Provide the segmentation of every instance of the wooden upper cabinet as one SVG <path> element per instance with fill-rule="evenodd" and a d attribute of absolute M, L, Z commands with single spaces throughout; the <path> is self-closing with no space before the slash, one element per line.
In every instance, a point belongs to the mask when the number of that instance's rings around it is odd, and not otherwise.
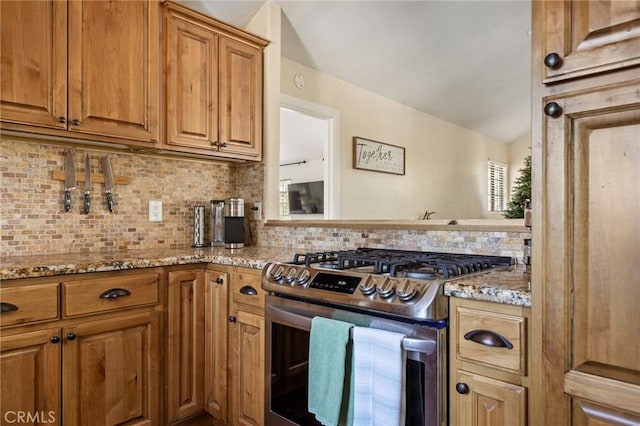
<path fill-rule="evenodd" d="M 166 149 L 240 159 L 261 160 L 262 151 L 263 49 L 267 44 L 265 40 L 193 11 L 180 5 L 169 2 L 165 4 L 164 24 L 165 30 L 166 113 L 167 137 L 163 145 Z"/>
<path fill-rule="evenodd" d="M 167 144 L 171 146 L 212 150 L 218 137 L 218 37 L 211 29 L 190 17 L 170 9 L 165 16 L 166 34 L 167 128 Z"/>
<path fill-rule="evenodd" d="M 69 1 L 69 117 L 71 131 L 154 142 L 159 140 L 159 79 L 160 75 L 159 60 L 159 3 L 154 0 L 140 1 Z"/>
<path fill-rule="evenodd" d="M 31 124 L 44 127 L 65 129 L 67 98 L 66 82 L 67 76 L 67 3 L 60 1 L 1 1 L 0 6 L 0 119 L 4 122 L 20 124 Z"/>
<path fill-rule="evenodd" d="M 148 146 L 158 142 L 160 131 L 160 52 L 159 3 L 155 0 L 117 1 L 5 1 L 1 2 L 1 110 L 2 128 L 67 137 L 131 143 Z"/>
<path fill-rule="evenodd" d="M 220 42 L 220 55 L 221 59 L 220 74 L 220 150 L 229 153 L 250 156 L 261 157 L 262 143 L 262 74 L 263 63 L 262 51 L 258 49 L 231 39 L 222 38 Z"/>
<path fill-rule="evenodd" d="M 601 0 L 579 1 L 562 0 L 544 2 L 540 10 L 543 28 L 546 29 L 542 39 L 543 57 L 546 63 L 540 65 L 543 69 L 543 83 L 549 83 L 609 71 L 640 64 L 640 0 Z"/>

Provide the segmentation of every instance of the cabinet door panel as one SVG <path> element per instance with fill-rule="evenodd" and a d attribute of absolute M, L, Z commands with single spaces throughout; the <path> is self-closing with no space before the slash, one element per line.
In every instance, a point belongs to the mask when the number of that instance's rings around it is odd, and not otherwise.
<path fill-rule="evenodd" d="M 265 350 L 264 317 L 242 311 L 236 311 L 236 322 L 232 325 L 233 341 L 232 382 L 235 387 L 232 391 L 232 408 L 233 412 L 232 425 L 264 425 L 264 356 Z"/>
<path fill-rule="evenodd" d="M 204 370 L 204 363 L 202 346 L 205 338 L 204 329 L 204 270 L 188 270 L 169 273 L 168 322 L 167 326 L 168 336 L 168 394 L 169 416 L 172 421 L 203 412 L 204 390 L 202 375 Z"/>
<path fill-rule="evenodd" d="M 545 218 L 542 258 L 546 273 L 544 299 L 538 302 L 544 305 L 563 308 L 546 310 L 542 329 L 543 357 L 545 387 L 543 391 L 548 405 L 556 409 L 546 421 L 570 423 L 572 399 L 591 395 L 592 403 L 640 414 L 638 404 L 628 404 L 628 395 L 640 395 L 640 323 L 631 319 L 629 313 L 636 312 L 640 291 L 636 266 L 640 253 L 640 116 L 640 104 L 637 91 L 640 80 L 635 80 L 589 92 L 579 93 L 561 98 L 547 98 L 561 105 L 564 113 L 560 118 L 545 118 L 544 148 L 546 165 L 543 186 L 552 185 L 554 190 L 548 190 L 542 207 Z"/>
<path fill-rule="evenodd" d="M 67 93 L 67 3 L 63 1 L 1 1 L 0 6 L 0 56 L 1 60 L 0 77 L 1 84 L 0 89 L 0 118 L 4 121 L 65 129 L 67 124 L 58 121 L 58 117 L 66 117 Z"/>
<path fill-rule="evenodd" d="M 152 142 L 158 141 L 159 131 L 159 44 L 159 2 L 152 0 L 141 1 L 104 1 L 86 2 L 74 1 L 69 3 L 69 120 L 80 120 L 78 125 L 70 124 L 68 130 Z"/>
<path fill-rule="evenodd" d="M 167 80 L 167 115 L 168 135 L 167 144 L 194 148 L 206 149 L 210 151 L 214 149 L 213 142 L 218 141 L 218 71 L 217 36 L 204 26 L 174 11 L 169 11 L 167 18 L 166 52 Z"/>
<path fill-rule="evenodd" d="M 458 383 L 465 383 L 470 390 L 465 394 L 455 393 L 457 399 L 454 403 L 458 411 L 459 425 L 488 426 L 510 426 L 525 425 L 526 403 L 526 390 L 522 387 L 471 373 L 459 371 L 457 377 Z"/>
<path fill-rule="evenodd" d="M 60 383 L 61 343 L 55 344 L 50 341 L 51 337 L 60 335 L 60 328 L 51 329 L 8 336 L 3 335 L 0 339 L 0 404 L 2 411 L 1 426 L 18 423 L 17 415 L 21 412 L 39 416 L 39 420 L 43 423 L 57 425 L 61 424 L 60 397 L 61 381 Z"/>
<path fill-rule="evenodd" d="M 227 405 L 228 393 L 227 389 L 228 341 L 228 298 L 229 274 L 225 272 L 207 271 L 205 275 L 205 368 L 205 410 L 214 417 L 223 422 L 227 422 Z"/>
<path fill-rule="evenodd" d="M 546 67 L 542 63 L 544 82 L 547 83 L 607 71 L 640 64 L 640 0 L 604 0 L 574 1 L 564 0 L 545 2 L 542 8 L 544 24 L 548 31 L 544 34 L 543 47 L 543 55 L 557 53 L 561 58 L 561 64 L 554 68 Z"/>
<path fill-rule="evenodd" d="M 262 148 L 262 51 L 234 40 L 220 37 L 220 120 L 219 124 L 221 151 L 238 154 L 260 157 Z"/>
<path fill-rule="evenodd" d="M 158 364 L 159 356 L 159 314 L 154 312 L 85 323 L 64 329 L 64 392 L 63 396 L 65 417 L 65 425 L 113 425 L 125 423 L 129 425 L 146 425 L 159 424 Z M 69 339 L 69 333 L 73 333 L 77 337 Z"/>

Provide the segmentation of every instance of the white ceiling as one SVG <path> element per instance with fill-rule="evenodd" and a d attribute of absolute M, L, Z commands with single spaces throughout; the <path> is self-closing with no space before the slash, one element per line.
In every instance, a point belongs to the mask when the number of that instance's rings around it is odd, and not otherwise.
<path fill-rule="evenodd" d="M 470 0 L 464 1 L 436 1 L 428 0 L 406 1 L 345 1 L 313 0 L 297 1 L 275 0 L 282 9 L 282 52 L 283 56 L 416 109 L 441 118 L 505 143 L 510 143 L 530 131 L 530 33 L 531 17 L 529 0 L 501 1 Z M 263 1 L 248 1 L 188 0 L 182 2 L 193 8 L 237 26 L 244 28 Z"/>

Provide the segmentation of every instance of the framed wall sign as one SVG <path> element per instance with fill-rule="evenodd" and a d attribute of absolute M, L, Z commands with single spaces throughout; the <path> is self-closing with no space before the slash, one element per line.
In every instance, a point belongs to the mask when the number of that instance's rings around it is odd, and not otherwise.
<path fill-rule="evenodd" d="M 353 168 L 388 173 L 403 175 L 405 174 L 405 148 L 354 136 L 353 139 Z"/>

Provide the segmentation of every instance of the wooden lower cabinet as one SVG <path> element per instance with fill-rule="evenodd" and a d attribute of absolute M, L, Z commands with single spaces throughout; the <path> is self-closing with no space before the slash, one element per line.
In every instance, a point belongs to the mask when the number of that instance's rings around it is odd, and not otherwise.
<path fill-rule="evenodd" d="M 96 425 L 156 425 L 160 421 L 159 390 L 159 367 L 160 321 L 158 312 L 146 312 L 79 324 L 63 330 L 64 341 L 63 352 L 63 398 L 64 424 L 69 426 Z"/>
<path fill-rule="evenodd" d="M 218 421 L 226 422 L 228 418 L 228 321 L 228 303 L 229 273 L 223 270 L 212 269 L 205 272 L 205 325 L 204 356 L 205 360 L 204 373 L 204 410 Z"/>
<path fill-rule="evenodd" d="M 45 278 L 5 280 L 0 288 L 3 311 L 0 315 L 0 387 L 0 424 L 47 424 L 71 426 L 97 425 L 158 425 L 163 423 L 160 391 L 164 374 L 161 369 L 162 345 L 162 321 L 157 290 L 161 284 L 159 269 L 151 268 L 144 272 L 133 271 L 63 276 L 57 279 Z M 78 307 L 70 301 L 86 293 Z M 103 284 L 107 290 L 102 298 Z"/>
<path fill-rule="evenodd" d="M 466 385 L 468 389 L 465 393 L 456 392 L 455 399 L 452 406 L 458 411 L 458 425 L 475 425 L 479 426 L 502 425 L 524 425 L 526 412 L 526 391 L 524 387 L 493 379 L 483 376 L 458 370 L 456 384 L 460 383 Z"/>
<path fill-rule="evenodd" d="M 204 269 L 193 269 L 168 272 L 167 333 L 167 360 L 169 368 L 167 370 L 168 396 L 168 417 L 170 422 L 175 422 L 202 413 L 204 409 L 204 383 L 203 379 L 204 361 L 205 316 L 204 273 Z"/>
<path fill-rule="evenodd" d="M 230 336 L 229 367 L 231 371 L 231 376 L 229 384 L 231 415 L 229 421 L 230 425 L 264 425 L 264 419 L 265 324 L 264 313 L 264 292 L 260 286 L 260 270 L 236 270 L 231 276 L 230 314 L 229 319 L 230 326 L 229 331 Z"/>
<path fill-rule="evenodd" d="M 27 413 L 38 416 L 40 422 L 55 425 L 62 425 L 60 408 L 61 394 L 61 329 L 56 327 L 12 335 L 5 335 L 4 330 L 0 338 L 0 391 L 2 416 L 0 422 L 2 426 L 18 423 L 19 419 Z"/>
<path fill-rule="evenodd" d="M 529 424 L 527 418 L 528 414 L 529 358 L 528 353 L 529 329 L 528 325 L 529 309 L 520 307 L 464 299 L 450 298 L 450 390 L 449 394 L 450 408 L 450 426 L 523 426 Z"/>
<path fill-rule="evenodd" d="M 233 313 L 234 321 L 231 328 L 232 344 L 230 367 L 232 372 L 231 389 L 231 405 L 233 415 L 230 424 L 237 425 L 264 425 L 264 376 L 265 330 L 264 316 L 236 309 Z"/>

